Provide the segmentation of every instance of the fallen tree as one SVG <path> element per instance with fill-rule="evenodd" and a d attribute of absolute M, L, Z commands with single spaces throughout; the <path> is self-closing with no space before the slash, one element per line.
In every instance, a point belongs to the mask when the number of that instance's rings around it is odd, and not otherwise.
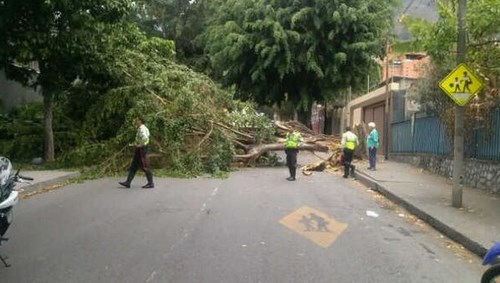
<path fill-rule="evenodd" d="M 262 144 L 251 148 L 246 154 L 242 155 L 235 155 L 233 159 L 237 162 L 241 162 L 250 163 L 258 158 L 263 154 L 267 152 L 272 151 L 284 150 L 285 148 L 284 143 L 274 143 L 272 144 Z M 324 152 L 328 152 L 328 146 L 326 145 L 316 143 L 310 144 L 304 143 L 306 144 L 301 144 L 296 148 L 299 150 L 317 151 Z"/>
<path fill-rule="evenodd" d="M 86 112 L 86 117 L 81 130 L 81 143 L 75 148 L 64 153 L 63 162 L 68 166 L 90 167 L 94 177 L 126 172 L 133 152 L 127 145 L 134 140 L 135 130 L 133 122 L 137 116 L 143 116 L 151 133 L 152 148 L 151 156 L 151 167 L 164 170 L 183 176 L 196 176 L 206 172 L 213 174 L 228 171 L 237 163 L 243 166 L 253 166 L 257 160 L 268 152 L 284 150 L 283 142 L 286 133 L 295 130 L 302 134 L 303 142 L 298 149 L 302 150 L 328 152 L 339 147 L 340 142 L 336 136 L 316 135 L 304 125 L 294 121 L 273 123 L 265 116 L 257 111 L 255 104 L 234 100 L 230 92 L 220 88 L 209 78 L 148 50 L 129 50 L 117 55 L 120 63 L 116 73 L 123 85 L 106 91 Z M 331 157 L 328 167 L 332 164 L 336 157 Z M 148 64 L 141 64 L 147 60 Z"/>
<path fill-rule="evenodd" d="M 328 170 L 337 171 L 341 163 L 342 150 L 340 144 L 340 137 L 319 134 L 315 134 L 304 125 L 294 121 L 286 122 L 275 122 L 274 127 L 276 130 L 276 143 L 252 145 L 240 145 L 244 150 L 245 154 L 235 154 L 234 161 L 243 166 L 251 166 L 257 163 L 257 160 L 262 157 L 267 153 L 273 151 L 284 151 L 285 147 L 284 144 L 286 133 L 296 131 L 300 133 L 303 138 L 303 142 L 299 144 L 298 149 L 301 151 L 309 151 L 313 153 L 318 152 L 328 153 L 328 158 L 319 157 L 319 161 L 305 165 L 301 169 L 304 175 L 311 175 L 313 171 L 321 171 Z"/>

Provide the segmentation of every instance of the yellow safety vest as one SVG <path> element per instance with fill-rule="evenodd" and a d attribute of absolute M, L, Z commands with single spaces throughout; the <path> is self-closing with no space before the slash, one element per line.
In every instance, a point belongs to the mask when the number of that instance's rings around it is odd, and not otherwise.
<path fill-rule="evenodd" d="M 347 150 L 353 150 L 357 147 L 358 143 L 358 140 L 357 136 L 353 133 L 349 131 L 345 133 L 344 133 L 342 137 L 342 147 Z"/>
<path fill-rule="evenodd" d="M 285 146 L 287 148 L 297 148 L 299 142 L 301 137 L 299 133 L 295 132 L 294 132 L 291 134 L 287 133 L 286 137 Z"/>
<path fill-rule="evenodd" d="M 356 147 L 356 138 L 352 137 L 350 138 L 346 138 L 345 148 L 350 150 L 354 150 Z"/>

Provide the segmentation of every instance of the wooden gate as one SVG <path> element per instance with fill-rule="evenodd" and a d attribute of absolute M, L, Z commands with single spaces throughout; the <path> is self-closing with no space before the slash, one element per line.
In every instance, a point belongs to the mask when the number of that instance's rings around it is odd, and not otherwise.
<path fill-rule="evenodd" d="M 363 120 L 366 125 L 370 122 L 374 122 L 376 124 L 376 128 L 379 134 L 380 144 L 378 149 L 377 154 L 384 154 L 384 145 L 385 139 L 384 135 L 384 131 L 385 103 L 380 103 L 382 104 L 377 104 L 368 106 L 363 109 Z"/>

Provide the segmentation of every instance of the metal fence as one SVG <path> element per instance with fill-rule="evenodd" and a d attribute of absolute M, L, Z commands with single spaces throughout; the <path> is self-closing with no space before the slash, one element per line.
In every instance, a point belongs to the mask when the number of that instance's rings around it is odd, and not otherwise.
<path fill-rule="evenodd" d="M 491 129 L 485 130 L 486 129 L 476 130 L 473 132 L 472 141 L 468 148 L 471 156 L 478 159 L 489 160 L 500 160 L 500 109 L 498 109 L 490 113 L 492 121 Z"/>
<path fill-rule="evenodd" d="M 426 117 L 424 118 L 418 118 L 406 121 L 398 122 L 392 124 L 392 143 L 391 152 L 396 153 L 425 153 L 439 155 L 453 155 L 453 140 L 446 135 L 446 130 L 443 124 L 439 121 L 438 117 Z M 492 121 L 491 127 L 487 130 L 485 128 L 474 130 L 470 133 L 465 133 L 466 137 L 466 143 L 464 149 L 465 157 L 486 160 L 491 160 L 500 161 L 500 110 L 498 109 L 490 113 Z"/>

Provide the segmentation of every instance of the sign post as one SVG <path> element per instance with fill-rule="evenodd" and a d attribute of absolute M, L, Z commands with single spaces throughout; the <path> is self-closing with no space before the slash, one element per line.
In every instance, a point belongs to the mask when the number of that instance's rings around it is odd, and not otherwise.
<path fill-rule="evenodd" d="M 456 103 L 455 110 L 454 158 L 453 167 L 453 179 L 452 202 L 452 206 L 458 208 L 462 207 L 462 188 L 464 148 L 464 110 L 462 106 L 466 105 L 484 86 L 481 81 L 466 64 L 461 63 L 453 70 L 440 82 L 439 87 Z"/>
<path fill-rule="evenodd" d="M 455 111 L 454 156 L 453 167 L 453 178 L 452 201 L 452 206 L 458 208 L 462 207 L 462 178 L 464 151 L 464 109 L 461 107 L 468 102 L 480 91 L 483 86 L 481 82 L 465 64 L 466 52 L 466 40 L 465 17 L 467 0 L 459 0 L 458 11 L 457 15 L 458 21 L 457 56 L 457 62 L 458 66 L 439 84 L 442 90 L 449 95 L 452 100 L 456 102 Z"/>

